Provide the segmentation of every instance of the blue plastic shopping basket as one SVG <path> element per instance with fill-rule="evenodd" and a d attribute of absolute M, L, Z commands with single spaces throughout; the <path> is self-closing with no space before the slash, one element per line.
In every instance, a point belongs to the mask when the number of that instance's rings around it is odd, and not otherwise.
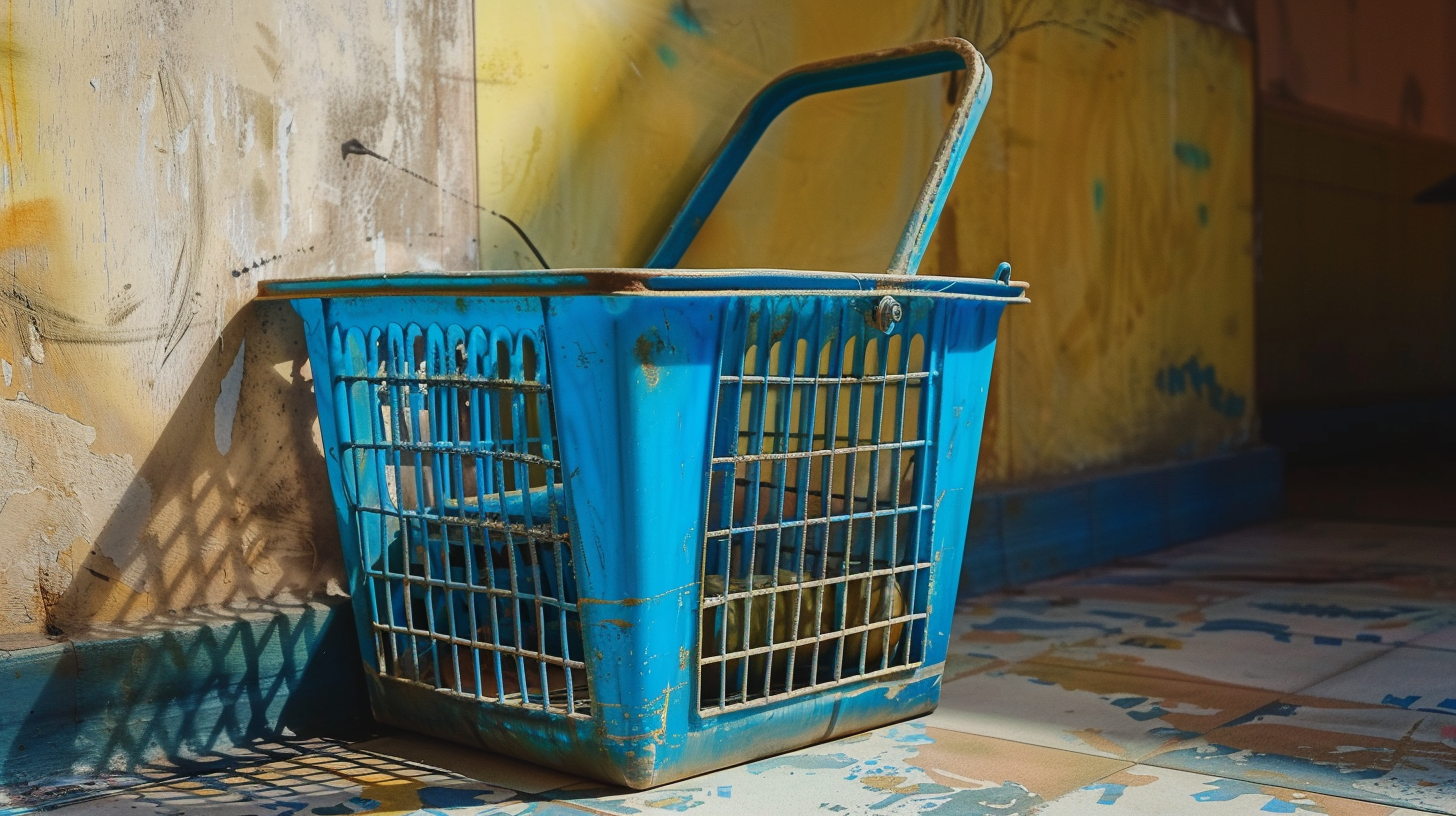
<path fill-rule="evenodd" d="M 993 280 L 913 276 L 990 92 L 991 77 L 980 55 L 964 40 L 947 39 L 801 67 L 778 78 L 752 101 L 645 268 L 461 274 L 429 273 L 264 283 L 261 296 L 291 298 L 305 325 L 326 454 L 375 715 L 383 721 L 639 789 L 930 711 L 937 701 L 970 504 L 998 321 L 1005 304 L 1026 301 L 1004 264 Z M 759 137 L 779 111 L 808 94 L 963 70 L 957 109 L 887 274 L 673 268 Z"/>

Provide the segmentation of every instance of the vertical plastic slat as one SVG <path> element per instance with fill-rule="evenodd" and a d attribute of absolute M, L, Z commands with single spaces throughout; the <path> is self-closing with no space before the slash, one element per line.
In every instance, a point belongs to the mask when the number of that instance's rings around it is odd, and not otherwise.
<path fill-rule="evenodd" d="M 919 392 L 934 378 L 925 365 L 910 365 L 914 336 L 928 332 L 933 311 L 925 303 L 884 334 L 865 320 L 865 307 L 848 298 L 762 297 L 734 302 L 724 327 L 713 429 L 714 469 L 705 482 L 712 495 L 703 541 L 703 575 L 725 581 L 720 592 L 702 592 L 702 632 L 714 640 L 701 650 L 699 679 L 716 675 L 721 683 L 700 688 L 700 711 L 719 712 L 801 694 L 919 664 L 923 644 L 906 645 L 924 634 L 926 583 L 933 565 L 928 552 L 931 484 L 915 480 L 913 502 L 903 501 L 900 486 L 929 453 L 931 442 L 905 413 L 927 407 Z M 729 464 L 734 468 L 735 488 L 727 489 L 715 474 Z M 804 364 L 798 363 L 799 341 L 806 341 Z M 723 512 L 740 501 L 744 509 Z"/>

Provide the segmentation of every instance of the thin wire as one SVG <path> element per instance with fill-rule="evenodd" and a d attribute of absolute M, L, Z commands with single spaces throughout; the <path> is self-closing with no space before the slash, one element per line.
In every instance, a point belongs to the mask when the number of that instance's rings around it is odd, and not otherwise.
<path fill-rule="evenodd" d="M 500 219 L 510 226 L 528 247 L 542 268 L 549 270 L 549 266 L 539 250 L 523 230 L 514 220 L 503 214 L 490 209 L 457 193 L 446 188 L 434 181 L 410 169 L 394 163 L 388 158 L 366 147 L 355 137 L 343 143 L 341 149 L 343 160 L 352 155 L 361 155 L 373 157 L 383 162 L 387 165 L 431 186 L 467 205 Z"/>

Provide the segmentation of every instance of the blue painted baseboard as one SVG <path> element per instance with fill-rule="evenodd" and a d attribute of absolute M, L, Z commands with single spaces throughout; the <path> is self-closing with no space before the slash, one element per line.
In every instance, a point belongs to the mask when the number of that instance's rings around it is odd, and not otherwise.
<path fill-rule="evenodd" d="M 1283 507 L 1283 472 L 1281 455 L 1275 448 L 1261 448 L 1186 462 L 1011 489 L 978 491 L 974 498 L 958 594 L 964 598 L 1073 571 L 1122 557 L 1129 557 L 1276 517 Z"/>
<path fill-rule="evenodd" d="M 372 728 L 351 609 L 347 603 L 333 605 L 315 602 L 234 613 L 208 612 L 185 613 L 161 626 L 142 627 L 0 653 L 0 785 L 33 788 L 71 775 L 126 774 L 140 768 L 223 764 L 256 746 L 290 741 L 293 737 L 362 735 Z"/>

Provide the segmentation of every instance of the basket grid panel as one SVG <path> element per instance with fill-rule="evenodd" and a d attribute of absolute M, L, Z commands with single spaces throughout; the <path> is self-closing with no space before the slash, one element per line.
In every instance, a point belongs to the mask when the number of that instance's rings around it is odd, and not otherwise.
<path fill-rule="evenodd" d="M 341 340 L 343 365 L 336 380 L 348 420 L 341 436 L 341 457 L 355 478 L 349 507 L 363 552 L 364 590 L 369 600 L 376 662 L 382 674 L 476 700 L 576 717 L 590 716 L 590 698 L 581 642 L 575 573 L 547 374 L 538 333 L 393 324 L 365 331 L 349 330 Z"/>
<path fill-rule="evenodd" d="M 928 537 L 931 487 L 921 465 L 931 444 L 920 416 L 930 378 L 921 316 L 883 334 L 846 302 L 826 297 L 749 300 L 743 314 L 725 321 L 705 525 L 698 675 L 701 712 L 711 713 L 760 704 L 918 665 L 923 653 L 923 625 L 930 564 Z"/>

